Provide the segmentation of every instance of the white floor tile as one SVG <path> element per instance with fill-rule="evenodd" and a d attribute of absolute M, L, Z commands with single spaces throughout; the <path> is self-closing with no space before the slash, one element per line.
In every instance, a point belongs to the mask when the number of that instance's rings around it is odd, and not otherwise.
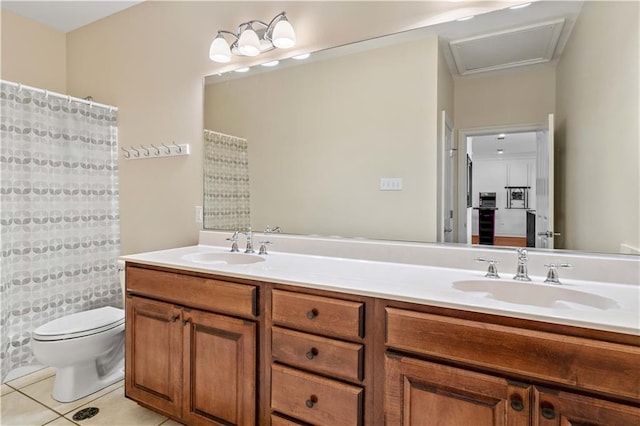
<path fill-rule="evenodd" d="M 2 384 L 0 396 L 3 396 L 10 393 L 15 391 L 14 389 L 7 385 L 6 384 Z"/>
<path fill-rule="evenodd" d="M 76 410 L 78 408 L 124 385 L 124 381 L 120 381 L 102 390 L 88 396 L 72 402 L 64 403 L 54 400 L 51 395 L 52 390 L 55 377 L 50 377 L 33 384 L 23 387 L 20 391 L 50 408 L 61 414 L 66 414 Z"/>
<path fill-rule="evenodd" d="M 76 424 L 63 417 L 60 417 L 55 420 L 51 422 L 46 424 L 45 426 L 75 426 Z"/>
<path fill-rule="evenodd" d="M 2 407 L 0 419 L 3 426 L 15 425 L 16 426 L 40 426 L 59 417 L 59 414 L 34 401 L 28 397 L 18 392 L 13 392 L 1 397 Z"/>
<path fill-rule="evenodd" d="M 55 375 L 56 369 L 52 367 L 48 367 L 19 378 L 7 382 L 7 384 L 16 389 L 21 389 L 21 388 L 53 376 Z"/>
<path fill-rule="evenodd" d="M 81 421 L 82 426 L 97 425 L 103 426 L 124 425 L 149 426 L 158 426 L 166 420 L 166 417 L 140 406 L 136 403 L 124 397 L 124 386 L 119 388 L 79 408 L 95 407 L 100 410 L 98 414 L 91 418 L 87 419 Z M 73 412 L 65 416 L 71 420 Z"/>

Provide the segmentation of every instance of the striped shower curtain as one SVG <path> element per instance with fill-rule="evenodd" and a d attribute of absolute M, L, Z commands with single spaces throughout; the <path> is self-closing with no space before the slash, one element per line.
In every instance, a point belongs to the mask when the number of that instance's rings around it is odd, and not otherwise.
<path fill-rule="evenodd" d="M 0 200 L 1 254 L 0 266 L 1 330 L 0 360 L 2 365 L 1 376 L 3 380 L 11 369 L 35 363 L 30 346 L 32 331 L 42 324 L 67 314 L 108 305 L 121 306 L 122 300 L 118 277 L 117 264 L 120 243 L 117 168 L 117 141 L 116 108 L 99 105 L 89 105 L 67 97 L 2 81 L 1 90 Z"/>

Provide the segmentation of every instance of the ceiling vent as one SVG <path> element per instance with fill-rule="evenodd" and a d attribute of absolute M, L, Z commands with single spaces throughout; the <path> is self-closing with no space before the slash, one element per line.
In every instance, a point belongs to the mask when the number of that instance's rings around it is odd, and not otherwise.
<path fill-rule="evenodd" d="M 565 20 L 561 19 L 553 21 L 521 27 L 498 32 L 466 38 L 449 42 L 450 48 L 459 74 L 464 75 L 547 62 L 553 58 L 563 27 Z"/>

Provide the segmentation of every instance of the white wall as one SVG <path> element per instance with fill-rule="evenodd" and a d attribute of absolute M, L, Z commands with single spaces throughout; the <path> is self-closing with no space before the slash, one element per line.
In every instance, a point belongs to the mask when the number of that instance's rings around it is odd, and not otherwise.
<path fill-rule="evenodd" d="M 1 78 L 7 80 L 60 93 L 66 93 L 66 34 L 31 20 L 25 18 L 11 11 L 4 9 L 0 9 L 1 29 Z"/>
<path fill-rule="evenodd" d="M 640 4 L 636 2 L 586 2 L 565 49 L 557 71 L 556 192 L 556 206 L 557 228 L 563 235 L 562 246 L 594 251 L 619 252 L 621 243 L 640 248 L 640 192 L 639 143 L 640 137 L 639 118 L 639 61 L 640 44 L 639 28 Z"/>
<path fill-rule="evenodd" d="M 474 75 L 465 77 L 459 77 L 454 80 L 455 94 L 455 126 L 459 129 L 496 126 L 501 125 L 506 126 L 520 124 L 545 123 L 547 119 L 547 114 L 555 112 L 555 70 L 553 64 L 543 64 L 527 67 L 510 69 L 495 73 Z"/>

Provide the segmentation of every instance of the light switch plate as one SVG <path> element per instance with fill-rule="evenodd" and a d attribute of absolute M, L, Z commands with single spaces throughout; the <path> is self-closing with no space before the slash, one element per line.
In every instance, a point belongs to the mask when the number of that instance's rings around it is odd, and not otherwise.
<path fill-rule="evenodd" d="M 402 189 L 402 178 L 381 178 L 380 183 L 380 190 L 383 191 L 401 191 Z"/>

